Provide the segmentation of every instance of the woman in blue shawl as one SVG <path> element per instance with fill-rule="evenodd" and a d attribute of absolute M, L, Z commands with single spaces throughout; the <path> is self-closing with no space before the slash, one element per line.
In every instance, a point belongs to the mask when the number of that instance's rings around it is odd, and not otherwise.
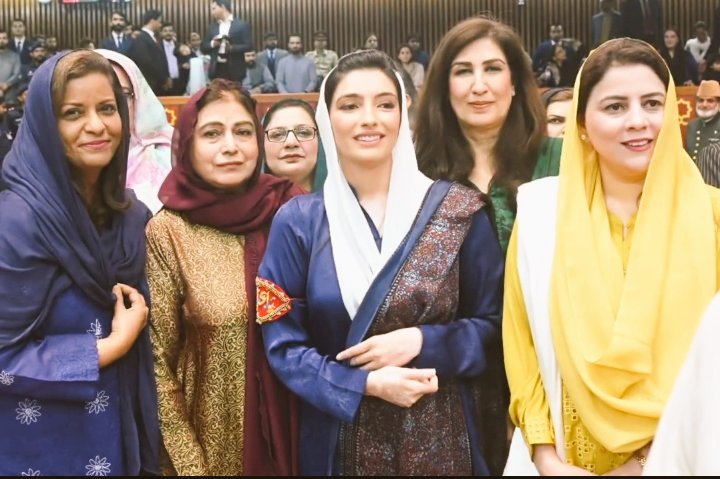
<path fill-rule="evenodd" d="M 132 475 L 157 472 L 156 458 L 159 439 L 152 359 L 146 322 L 144 259 L 144 227 L 150 212 L 124 187 L 128 139 L 128 113 L 119 83 L 108 61 L 92 51 L 80 51 L 53 56 L 38 69 L 31 82 L 25 116 L 14 144 L 4 163 L 2 174 L 8 189 L 0 194 L 0 432 L 0 475 Z"/>
<path fill-rule="evenodd" d="M 485 434 L 484 417 L 504 419 L 506 412 L 492 386 L 500 382 L 493 375 L 503 364 L 499 353 L 503 259 L 480 194 L 458 184 L 431 180 L 419 172 L 409 126 L 405 91 L 391 59 L 380 51 L 363 51 L 344 56 L 322 84 L 316 118 L 327 160 L 328 173 L 322 191 L 293 198 L 278 210 L 271 227 L 266 251 L 257 276 L 257 320 L 261 325 L 268 361 L 280 380 L 299 397 L 299 470 L 302 475 L 407 476 L 489 475 L 493 442 L 505 443 L 505 430 L 498 435 Z"/>

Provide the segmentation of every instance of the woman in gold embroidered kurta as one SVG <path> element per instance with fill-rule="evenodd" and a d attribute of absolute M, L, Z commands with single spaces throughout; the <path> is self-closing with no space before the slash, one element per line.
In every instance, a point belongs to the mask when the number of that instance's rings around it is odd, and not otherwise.
<path fill-rule="evenodd" d="M 164 210 L 157 215 L 148 229 L 148 270 L 152 296 L 152 326 L 160 412 L 164 444 L 174 471 L 180 475 L 242 474 L 243 420 L 245 381 L 245 347 L 247 339 L 247 298 L 244 283 L 244 238 L 190 222 L 177 212 Z"/>
<path fill-rule="evenodd" d="M 683 149 L 678 124 L 674 86 L 664 63 L 650 46 L 637 40 L 619 39 L 605 43 L 590 56 L 576 82 L 573 105 L 564 141 L 558 190 L 557 222 L 546 226 L 557 231 L 547 304 L 552 334 L 552 345 L 534 343 L 528 316 L 527 291 L 523 292 L 523 270 L 518 267 L 522 225 L 516 222 L 507 258 L 503 332 L 506 368 L 511 391 L 510 416 L 521 429 L 540 474 L 585 473 L 638 475 L 655 432 L 659 416 L 685 355 L 702 311 L 718 288 L 718 248 L 717 227 L 720 208 L 719 191 L 705 186 L 698 172 Z M 538 351 L 554 350 L 562 384 L 561 410 L 564 438 L 555 437 L 550 401 L 541 378 Z M 557 451 L 564 452 L 568 464 L 563 464 Z M 526 260 L 532 275 L 533 258 Z"/>
<path fill-rule="evenodd" d="M 253 288 L 257 269 L 265 247 L 267 230 L 276 210 L 293 195 L 301 192 L 291 182 L 260 173 L 261 136 L 253 100 L 232 83 L 217 80 L 195 94 L 184 107 L 174 133 L 173 169 L 161 187 L 159 196 L 165 207 L 150 222 L 147 228 L 148 272 L 152 303 L 151 321 L 161 429 L 165 451 L 164 473 L 183 475 L 281 475 L 294 473 L 292 437 L 291 398 L 272 376 L 266 361 L 255 319 L 254 294 L 247 295 L 248 285 Z"/>

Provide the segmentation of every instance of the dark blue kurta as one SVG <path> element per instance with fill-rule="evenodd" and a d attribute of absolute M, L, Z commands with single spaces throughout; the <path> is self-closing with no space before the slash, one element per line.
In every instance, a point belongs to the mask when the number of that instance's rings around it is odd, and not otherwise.
<path fill-rule="evenodd" d="M 32 339 L 4 349 L 0 351 L 0 465 L 0 475 L 16 475 L 38 473 L 42 475 L 124 475 L 119 404 L 117 362 L 99 371 L 96 340 L 109 335 L 113 310 L 103 310 L 85 297 L 78 287 L 73 286 L 58 297 L 51 309 L 47 322 L 42 331 L 37 331 Z"/>
<path fill-rule="evenodd" d="M 323 195 L 317 193 L 295 198 L 280 209 L 273 222 L 267 250 L 258 275 L 278 285 L 292 298 L 292 310 L 282 318 L 263 326 L 264 341 L 270 364 L 283 382 L 301 398 L 300 431 L 300 470 L 302 474 L 320 475 L 338 473 L 335 462 L 339 421 L 352 423 L 363 399 L 368 372 L 333 360 L 337 354 L 348 347 L 348 337 L 353 324 L 344 306 L 335 270 Z M 423 336 L 422 352 L 408 367 L 436 368 L 442 389 L 444 378 L 474 378 L 486 372 L 488 362 L 502 361 L 502 357 L 487 357 L 488 345 L 500 342 L 502 283 L 502 255 L 485 210 L 479 210 L 474 216 L 460 253 L 460 287 L 457 320 L 449 324 L 420 326 Z M 474 473 L 487 473 L 473 416 L 470 393 L 466 390 L 464 409 L 473 458 Z M 396 253 L 371 287 L 367 295 L 385 296 L 388 288 L 378 287 L 392 280 L 403 260 Z M 420 216 L 432 214 L 438 204 L 431 206 L 433 197 L 443 194 L 437 183 L 431 189 Z"/>
<path fill-rule="evenodd" d="M 156 473 L 159 435 L 152 357 L 147 326 L 123 357 L 99 372 L 96 340 L 108 335 L 116 301 L 112 294 L 113 285 L 121 282 L 146 292 L 144 229 L 150 214 L 130 190 L 112 193 L 115 203 L 128 202 L 127 209 L 110 213 L 98 230 L 76 188 L 57 124 L 52 98 L 52 79 L 59 61 L 65 58 L 67 51 L 49 58 L 33 75 L 23 120 L 14 143 L 1 168 L 7 190 L 0 192 L 0 474 L 56 474 L 91 475 Z M 119 166 L 114 172 L 121 187 L 129 139 L 125 134 L 113 160 Z M 117 103 L 123 124 L 128 122 L 127 102 L 118 94 Z"/>

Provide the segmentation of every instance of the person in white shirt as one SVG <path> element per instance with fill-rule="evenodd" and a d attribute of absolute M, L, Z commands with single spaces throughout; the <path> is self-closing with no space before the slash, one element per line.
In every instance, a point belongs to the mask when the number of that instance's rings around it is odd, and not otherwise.
<path fill-rule="evenodd" d="M 702 21 L 697 21 L 694 26 L 696 35 L 695 38 L 688 39 L 685 45 L 685 50 L 689 52 L 693 57 L 698 65 L 698 71 L 701 75 L 706 67 L 706 53 L 707 53 L 711 43 L 711 39 L 708 33 L 708 29 L 706 23 Z"/>
<path fill-rule="evenodd" d="M 203 53 L 210 56 L 210 61 L 208 73 L 210 79 L 221 78 L 242 82 L 245 76 L 245 68 L 244 53 L 252 49 L 252 34 L 250 25 L 246 22 L 233 16 L 229 0 L 214 0 L 210 1 L 211 13 L 215 20 L 208 28 L 202 47 Z"/>

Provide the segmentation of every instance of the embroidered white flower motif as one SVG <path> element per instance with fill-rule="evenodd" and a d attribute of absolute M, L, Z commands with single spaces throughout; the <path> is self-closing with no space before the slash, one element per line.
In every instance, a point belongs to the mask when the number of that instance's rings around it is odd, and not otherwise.
<path fill-rule="evenodd" d="M 13 384 L 14 380 L 14 376 L 8 373 L 4 370 L 0 370 L 0 384 L 7 386 L 9 386 Z"/>
<path fill-rule="evenodd" d="M 110 467 L 111 463 L 107 462 L 107 457 L 94 456 L 96 457 L 94 459 L 90 459 L 89 464 L 85 466 L 86 468 L 86 476 L 104 476 L 108 475 L 111 471 Z"/>
<path fill-rule="evenodd" d="M 20 401 L 17 408 L 15 410 L 17 414 L 16 419 L 22 424 L 29 425 L 38 421 L 36 419 L 42 415 L 40 412 L 41 407 L 37 400 L 32 400 L 27 398 L 23 401 Z"/>
<path fill-rule="evenodd" d="M 36 471 L 31 468 L 29 468 L 27 472 L 21 472 L 21 476 L 39 476 L 41 475 L 39 470 Z"/>
<path fill-rule="evenodd" d="M 88 411 L 89 414 L 98 414 L 105 411 L 109 403 L 109 397 L 103 389 L 97 393 L 96 399 L 91 401 L 86 402 L 85 407 Z"/>
<path fill-rule="evenodd" d="M 94 335 L 96 338 L 101 339 L 102 337 L 102 326 L 97 318 L 91 324 L 89 329 L 86 332 Z"/>

